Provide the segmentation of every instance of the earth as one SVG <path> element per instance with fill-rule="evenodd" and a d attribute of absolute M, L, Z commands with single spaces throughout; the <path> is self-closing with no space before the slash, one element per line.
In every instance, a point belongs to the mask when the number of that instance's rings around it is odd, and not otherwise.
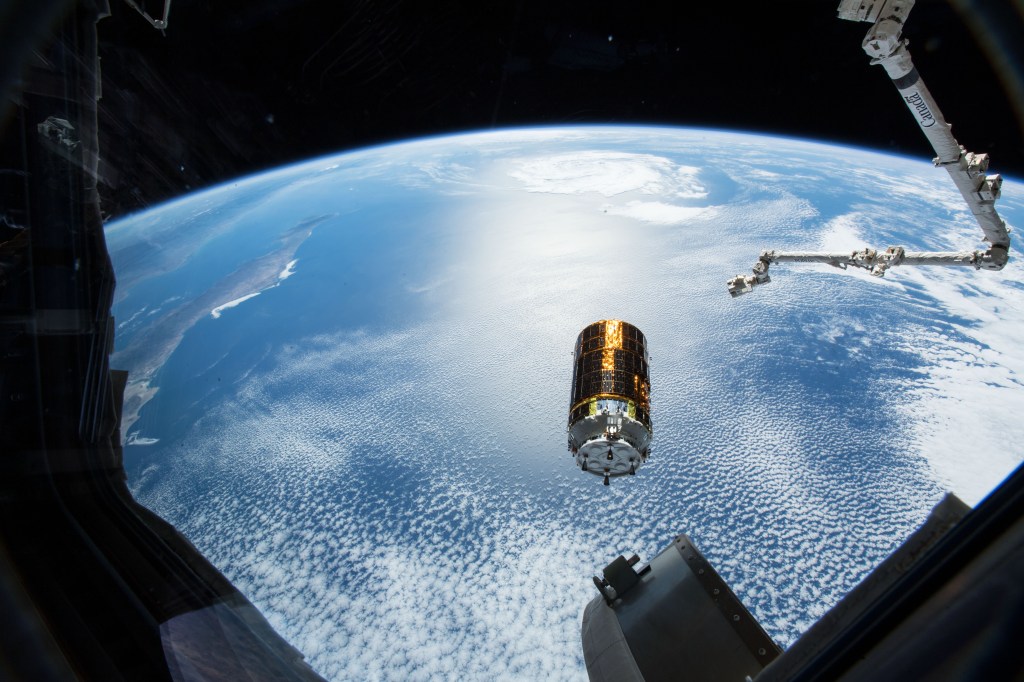
<path fill-rule="evenodd" d="M 681 532 L 689 534 L 773 638 L 788 646 L 918 526 L 948 489 L 974 505 L 1018 464 L 1024 435 L 1024 290 L 1019 246 L 1002 272 L 896 267 L 882 279 L 826 266 L 773 266 L 772 283 L 736 300 L 727 296 L 726 279 L 749 270 L 762 249 L 839 250 L 902 245 L 915 250 L 979 249 L 980 232 L 946 174 L 926 161 L 792 139 L 694 129 L 631 127 L 572 127 L 511 130 L 426 139 L 319 158 L 230 183 L 118 221 L 106 229 L 118 278 L 116 367 L 131 370 L 125 410 L 125 465 L 135 497 L 173 523 L 232 580 L 322 675 L 332 679 L 586 679 L 578 631 L 583 607 L 597 594 L 590 578 L 620 553 L 649 559 Z M 651 352 L 653 444 L 648 465 L 609 486 L 577 469 L 565 446 L 573 344 L 582 327 L 607 317 L 627 320 L 645 332 Z M 1024 224 L 1024 185 L 1007 180 L 999 209 L 1009 225 Z"/>

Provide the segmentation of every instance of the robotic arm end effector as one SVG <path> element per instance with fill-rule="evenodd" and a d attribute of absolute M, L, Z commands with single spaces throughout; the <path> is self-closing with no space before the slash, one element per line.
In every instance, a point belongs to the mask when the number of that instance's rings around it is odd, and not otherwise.
<path fill-rule="evenodd" d="M 727 285 L 728 291 L 731 297 L 735 298 L 743 294 L 750 293 L 756 286 L 770 283 L 771 279 L 768 273 L 769 266 L 771 262 L 769 252 L 765 251 L 754 266 L 752 275 L 745 275 L 739 274 L 727 281 Z"/>

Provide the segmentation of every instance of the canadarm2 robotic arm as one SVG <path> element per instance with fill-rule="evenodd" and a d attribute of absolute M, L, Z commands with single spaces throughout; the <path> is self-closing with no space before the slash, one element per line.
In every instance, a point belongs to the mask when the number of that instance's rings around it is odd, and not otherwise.
<path fill-rule="evenodd" d="M 959 144 L 913 64 L 905 41 L 901 35 L 902 28 L 915 0 L 842 0 L 837 12 L 841 19 L 874 23 L 861 44 L 873 63 L 883 66 L 937 154 L 934 163 L 947 171 L 978 222 L 990 247 L 984 251 L 948 252 L 908 252 L 902 247 L 890 247 L 883 252 L 868 248 L 850 253 L 830 253 L 763 251 L 751 275 L 738 275 L 727 282 L 728 290 L 733 297 L 752 291 L 755 286 L 770 282 L 768 271 L 770 264 L 786 262 L 812 262 L 827 263 L 844 269 L 848 266 L 863 267 L 876 276 L 883 276 L 888 268 L 898 265 L 958 265 L 990 270 L 1001 270 L 1007 262 L 1010 239 L 1008 230 L 995 209 L 1002 181 L 999 175 L 986 176 L 989 155 L 969 153 Z"/>

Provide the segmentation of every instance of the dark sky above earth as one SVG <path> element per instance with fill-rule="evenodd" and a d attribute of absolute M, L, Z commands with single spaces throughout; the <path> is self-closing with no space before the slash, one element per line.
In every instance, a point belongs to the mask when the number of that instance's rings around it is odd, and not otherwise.
<path fill-rule="evenodd" d="M 788 0 L 764 3 L 518 0 L 465 2 L 410 0 L 173 0 L 168 29 L 161 35 L 121 0 L 111 0 L 112 16 L 99 23 L 103 72 L 101 132 L 109 186 L 103 189 L 107 210 L 116 216 L 229 178 L 320 154 L 428 135 L 508 126 L 588 123 L 688 125 L 758 131 L 842 142 L 930 158 L 933 154 L 880 66 L 871 67 L 859 44 L 869 26 L 836 19 L 837 0 Z M 1013 74 L 1019 69 L 1024 11 L 1020 0 L 919 0 L 905 29 L 917 65 L 963 145 L 993 155 L 992 172 L 1024 175 L 1024 143 L 1012 93 Z M 162 12 L 162 0 L 140 2 L 153 16 Z"/>

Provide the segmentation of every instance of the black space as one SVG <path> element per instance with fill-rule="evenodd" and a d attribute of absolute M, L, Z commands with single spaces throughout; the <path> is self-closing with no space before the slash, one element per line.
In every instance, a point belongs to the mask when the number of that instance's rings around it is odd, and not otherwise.
<path fill-rule="evenodd" d="M 112 16 L 99 22 L 104 87 L 100 113 L 106 184 L 102 189 L 107 213 L 117 216 L 229 178 L 316 155 L 431 134 L 522 125 L 596 123 L 655 123 L 760 131 L 860 145 L 930 159 L 933 153 L 881 67 L 871 66 L 859 45 L 869 26 L 836 19 L 837 0 L 788 0 L 762 3 L 605 1 L 287 0 L 173 0 L 168 29 L 162 34 L 120 0 L 112 0 Z M 1020 125 L 990 56 L 1007 64 L 1002 80 L 1009 82 L 1020 62 L 1022 14 L 1007 0 L 918 0 L 905 31 L 917 66 L 962 145 L 992 154 L 991 172 L 1024 175 L 1024 146 Z M 140 3 L 156 16 L 163 0 Z"/>

